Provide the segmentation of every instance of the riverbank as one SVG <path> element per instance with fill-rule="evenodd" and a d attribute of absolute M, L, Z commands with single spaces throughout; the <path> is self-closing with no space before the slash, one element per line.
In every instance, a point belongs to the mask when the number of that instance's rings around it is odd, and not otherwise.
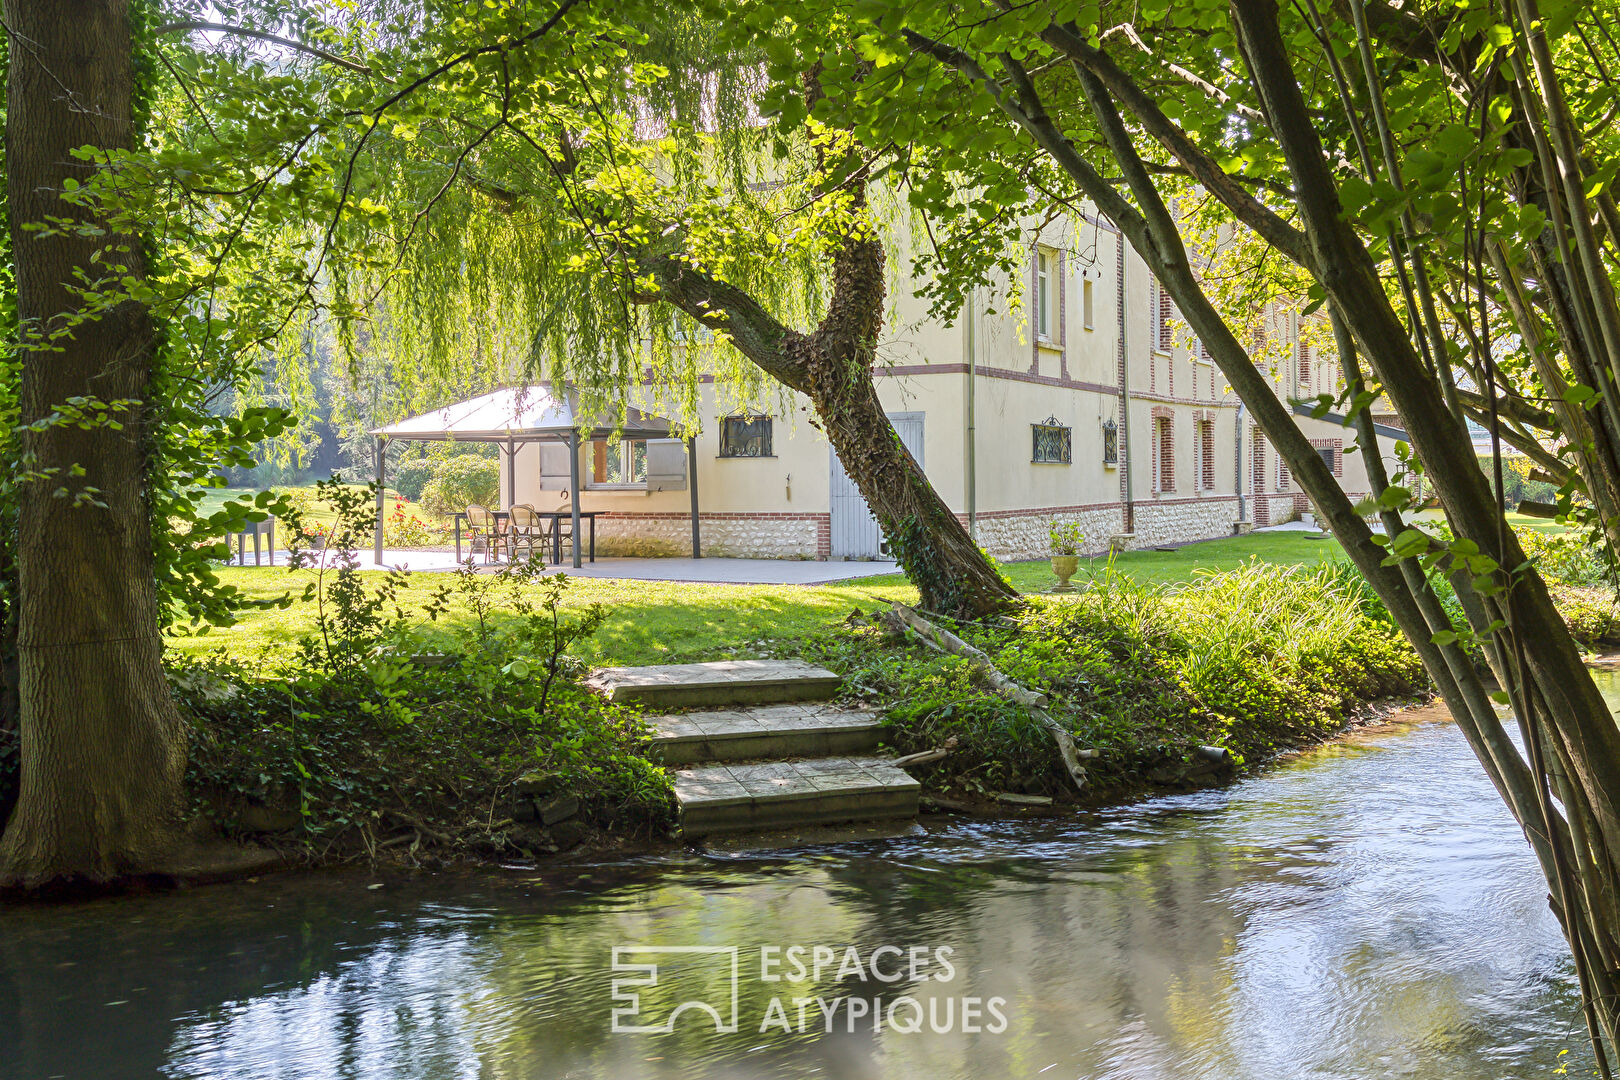
<path fill-rule="evenodd" d="M 610 609 L 566 604 L 568 582 L 461 575 L 435 617 L 457 628 L 423 636 L 382 616 L 333 618 L 291 656 L 256 666 L 222 656 L 176 659 L 173 685 L 196 726 L 190 778 L 198 831 L 269 846 L 292 865 L 368 864 L 423 867 L 596 858 L 679 843 L 668 774 L 645 756 L 646 727 L 637 712 L 586 692 L 577 654 L 590 651 Z M 1072 597 L 1031 597 L 1018 616 L 955 628 L 1007 676 L 1047 697 L 1051 715 L 1086 753 L 1086 786 L 1077 790 L 1045 728 L 989 686 L 959 657 L 941 655 L 881 617 L 888 596 L 874 592 L 807 632 L 747 641 L 732 655 L 807 659 L 840 673 L 845 697 L 886 715 L 886 747 L 898 754 L 936 752 L 914 768 L 930 808 L 981 813 L 1063 812 L 1229 782 L 1286 752 L 1331 737 L 1393 701 L 1409 700 L 1426 689 L 1421 667 L 1350 569 L 1251 563 L 1167 586 L 1108 571 Z M 480 612 L 474 622 L 453 622 L 458 606 Z"/>

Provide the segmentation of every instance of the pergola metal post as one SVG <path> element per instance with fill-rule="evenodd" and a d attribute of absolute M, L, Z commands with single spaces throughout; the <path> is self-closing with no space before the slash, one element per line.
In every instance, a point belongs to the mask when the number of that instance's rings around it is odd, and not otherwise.
<path fill-rule="evenodd" d="M 693 558 L 701 558 L 700 519 L 696 448 L 695 435 L 687 439 L 691 516 L 692 550 Z"/>
<path fill-rule="evenodd" d="M 516 504 L 515 471 L 515 456 L 516 444 L 514 439 L 508 438 L 506 450 L 507 454 L 507 509 Z"/>
<path fill-rule="evenodd" d="M 572 518 L 572 532 L 573 566 L 579 569 L 582 565 L 581 557 L 580 510 L 580 472 L 579 461 L 580 437 L 578 431 L 570 431 L 569 436 L 570 466 L 570 491 Z"/>
<path fill-rule="evenodd" d="M 376 501 L 377 515 L 374 536 L 374 562 L 380 566 L 383 562 L 385 507 L 384 485 L 385 477 L 385 452 L 389 440 L 385 437 L 381 437 L 376 440 Z"/>

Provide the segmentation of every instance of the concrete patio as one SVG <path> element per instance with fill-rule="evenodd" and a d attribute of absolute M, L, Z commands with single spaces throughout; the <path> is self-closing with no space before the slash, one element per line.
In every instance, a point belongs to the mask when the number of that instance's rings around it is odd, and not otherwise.
<path fill-rule="evenodd" d="M 885 561 L 822 561 L 777 559 L 604 557 L 575 569 L 565 563 L 550 569 L 576 577 L 700 583 L 810 585 L 899 573 L 896 563 Z M 446 572 L 458 569 L 454 551 L 384 549 L 381 567 L 373 563 L 373 550 L 367 549 L 356 552 L 361 570 L 396 568 L 427 572 Z M 267 551 L 262 566 L 287 566 L 287 552 L 276 551 L 273 561 Z M 492 564 L 486 568 L 493 572 L 500 564 Z M 476 565 L 486 570 L 481 556 Z M 250 554 L 246 566 L 255 565 Z"/>

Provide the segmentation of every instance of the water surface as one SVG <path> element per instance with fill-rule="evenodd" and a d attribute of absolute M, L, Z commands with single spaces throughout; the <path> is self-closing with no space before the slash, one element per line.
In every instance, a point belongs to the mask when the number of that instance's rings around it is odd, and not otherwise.
<path fill-rule="evenodd" d="M 1447 722 L 1381 729 L 1304 755 L 1232 788 L 1152 801 L 1076 822 L 945 822 L 921 836 L 745 858 L 674 857 L 540 879 L 533 873 L 392 880 L 300 875 L 61 910 L 0 911 L 0 1077 L 310 1078 L 924 1078 L 1116 1078 L 1134 1080 L 1405 1077 L 1459 1080 L 1542 1077 L 1567 1062 L 1573 1075 L 1590 1074 L 1571 968 L 1532 856 L 1458 731 Z M 670 1034 L 613 1034 L 613 948 L 652 945 L 739 948 L 738 1031 L 717 1034 L 713 1020 L 687 1011 Z M 759 948 L 793 946 L 928 949 L 915 982 L 883 953 L 878 969 L 899 982 L 840 980 L 830 966 L 818 982 L 761 982 Z M 714 997 L 728 972 L 709 954 L 668 954 L 639 1014 L 656 1024 L 689 995 Z M 924 1030 L 910 1034 L 848 1017 L 847 998 L 925 1010 Z M 982 1013 L 975 1032 L 961 1030 L 963 1001 L 1003 999 L 1004 1030 Z M 801 1031 L 793 997 L 844 1001 L 829 1023 L 813 1004 Z M 925 1011 L 950 1001 L 950 1031 L 930 1031 Z M 783 999 L 787 1021 L 760 1031 L 773 997 Z M 952 978 L 931 958 L 945 946 Z"/>

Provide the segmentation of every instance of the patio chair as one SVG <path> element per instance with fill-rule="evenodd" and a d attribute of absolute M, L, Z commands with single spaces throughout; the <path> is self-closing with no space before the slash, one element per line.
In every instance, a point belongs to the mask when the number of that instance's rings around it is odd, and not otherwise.
<path fill-rule="evenodd" d="M 561 539 L 561 547 L 571 554 L 574 541 L 571 513 L 572 505 L 570 497 L 570 492 L 564 488 L 560 493 L 561 501 L 557 508 L 557 512 L 563 515 L 555 520 L 555 527 Z"/>
<path fill-rule="evenodd" d="M 499 557 L 504 552 L 509 558 L 511 553 L 511 536 L 504 523 L 488 508 L 473 503 L 465 508 L 471 539 L 471 553 L 483 552 L 486 564 Z"/>
<path fill-rule="evenodd" d="M 549 519 L 541 517 L 530 504 L 516 504 L 510 508 L 510 543 L 512 558 L 529 557 L 538 549 L 544 557 L 551 543 Z"/>

